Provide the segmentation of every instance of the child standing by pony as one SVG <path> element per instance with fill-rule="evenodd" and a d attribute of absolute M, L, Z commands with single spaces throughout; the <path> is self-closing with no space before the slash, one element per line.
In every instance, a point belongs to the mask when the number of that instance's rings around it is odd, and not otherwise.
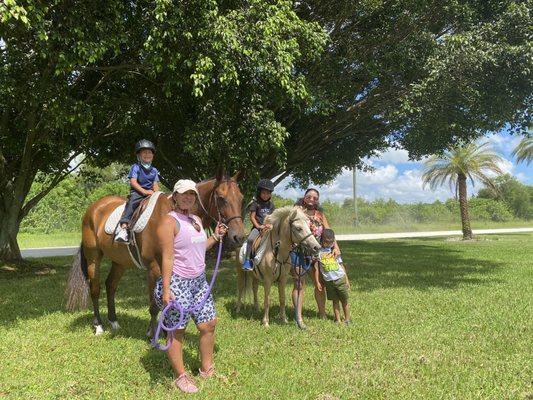
<path fill-rule="evenodd" d="M 124 211 L 119 222 L 120 228 L 115 236 L 115 241 L 122 242 L 128 242 L 129 238 L 128 229 L 131 218 L 135 210 L 139 205 L 143 199 L 151 195 L 155 192 L 159 191 L 159 172 L 152 164 L 155 153 L 155 147 L 153 143 L 144 139 L 138 142 L 135 147 L 135 151 L 137 158 L 137 162 L 130 169 L 128 176 L 131 188 Z"/>
<path fill-rule="evenodd" d="M 340 302 L 342 305 L 346 326 L 351 324 L 349 303 L 348 305 L 350 284 L 342 260 L 339 256 L 335 257 L 334 252 L 335 235 L 333 230 L 329 229 L 324 229 L 322 233 L 322 238 L 321 243 L 322 247 L 319 251 L 319 255 L 318 266 L 314 268 L 314 280 L 318 290 L 322 292 L 324 288 L 321 283 L 319 277 L 319 271 L 322 276 L 327 295 L 327 299 L 332 301 L 335 320 L 336 323 L 340 323 L 341 319 L 340 312 Z"/>
<path fill-rule="evenodd" d="M 248 237 L 244 264 L 243 265 L 243 270 L 248 271 L 254 270 L 253 269 L 251 258 L 252 247 L 254 242 L 263 230 L 270 229 L 270 225 L 264 223 L 266 216 L 270 215 L 276 209 L 271 199 L 272 193 L 274 189 L 274 183 L 268 179 L 261 179 L 258 183 L 256 196 L 249 207 L 250 211 L 250 217 L 253 227 Z"/>

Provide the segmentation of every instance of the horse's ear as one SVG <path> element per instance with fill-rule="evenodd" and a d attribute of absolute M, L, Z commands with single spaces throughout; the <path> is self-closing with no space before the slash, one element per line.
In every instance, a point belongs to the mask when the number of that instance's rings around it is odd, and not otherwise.
<path fill-rule="evenodd" d="M 245 171 L 244 170 L 240 170 L 235 173 L 235 175 L 231 178 L 237 182 L 239 182 L 243 179 L 245 175 Z"/>
<path fill-rule="evenodd" d="M 216 175 L 216 181 L 219 182 L 223 179 L 225 175 L 225 171 L 224 166 L 220 166 L 217 168 Z"/>

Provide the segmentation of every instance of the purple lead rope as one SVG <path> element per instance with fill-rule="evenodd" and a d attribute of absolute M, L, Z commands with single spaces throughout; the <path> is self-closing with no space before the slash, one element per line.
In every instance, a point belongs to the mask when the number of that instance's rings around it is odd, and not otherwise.
<path fill-rule="evenodd" d="M 222 241 L 220 241 L 218 250 L 217 259 L 209 287 L 204 297 L 198 304 L 186 309 L 175 299 L 171 300 L 167 306 L 163 309 L 154 335 L 152 339 L 151 345 L 156 348 L 162 351 L 167 351 L 171 346 L 173 338 L 173 332 L 184 323 L 185 313 L 190 313 L 198 311 L 204 306 L 208 298 L 211 294 L 218 272 L 221 260 L 222 250 Z M 168 327 L 164 324 L 165 317 L 171 308 L 175 308 L 179 313 L 179 321 L 174 326 Z M 161 333 L 161 329 L 167 332 L 167 341 L 166 345 L 159 344 L 159 337 Z"/>

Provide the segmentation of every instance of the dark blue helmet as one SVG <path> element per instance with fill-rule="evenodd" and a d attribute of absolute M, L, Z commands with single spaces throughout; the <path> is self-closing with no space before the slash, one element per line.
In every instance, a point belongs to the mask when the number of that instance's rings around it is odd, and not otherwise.
<path fill-rule="evenodd" d="M 257 186 L 257 190 L 259 191 L 262 189 L 269 190 L 267 191 L 273 192 L 274 190 L 274 185 L 272 181 L 268 179 L 262 179 L 258 182 Z"/>
<path fill-rule="evenodd" d="M 138 154 L 141 150 L 146 149 L 150 149 L 154 154 L 156 151 L 154 144 L 150 141 L 145 139 L 141 139 L 143 140 L 138 141 L 135 146 L 135 153 Z"/>

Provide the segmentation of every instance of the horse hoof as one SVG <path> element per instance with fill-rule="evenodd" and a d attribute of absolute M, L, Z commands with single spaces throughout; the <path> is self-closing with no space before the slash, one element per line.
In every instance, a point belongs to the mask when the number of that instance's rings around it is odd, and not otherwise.
<path fill-rule="evenodd" d="M 98 336 L 103 334 L 104 332 L 103 326 L 101 325 L 96 325 L 95 328 L 95 336 Z"/>
<path fill-rule="evenodd" d="M 269 322 L 267 321 L 263 321 L 262 323 L 265 328 L 268 328 L 269 326 Z"/>
<path fill-rule="evenodd" d="M 296 321 L 298 326 L 301 330 L 306 330 L 307 328 L 307 327 L 303 321 L 304 320 L 298 320 Z"/>
<path fill-rule="evenodd" d="M 281 319 L 281 323 L 284 324 L 288 324 L 288 319 L 286 317 L 282 317 Z"/>
<path fill-rule="evenodd" d="M 109 321 L 111 325 L 112 330 L 115 331 L 116 331 L 120 329 L 120 325 L 119 325 L 118 321 Z"/>

